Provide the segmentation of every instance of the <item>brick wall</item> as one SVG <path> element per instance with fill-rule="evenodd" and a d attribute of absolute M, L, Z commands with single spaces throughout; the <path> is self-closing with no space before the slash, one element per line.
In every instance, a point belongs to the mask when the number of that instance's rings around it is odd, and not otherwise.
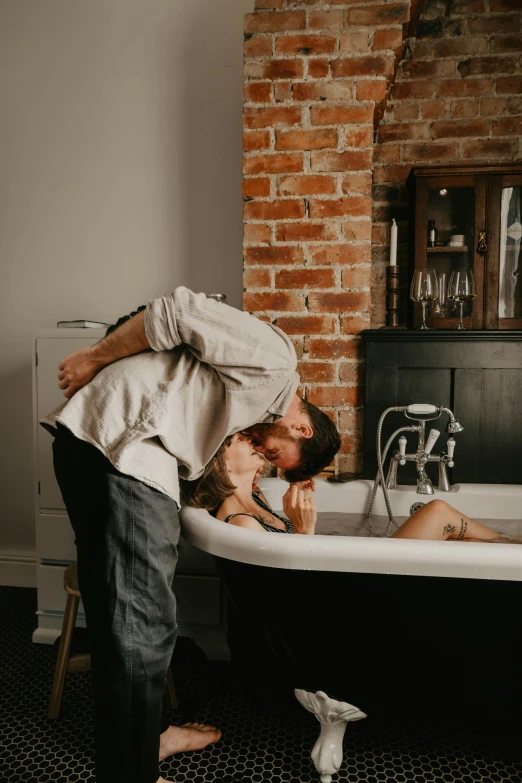
<path fill-rule="evenodd" d="M 385 309 L 384 275 L 388 256 L 389 223 L 394 216 L 399 224 L 399 252 L 404 288 L 407 289 L 408 204 L 405 183 L 412 165 L 420 165 L 506 161 L 522 160 L 522 0 L 437 0 L 428 3 L 417 26 L 416 37 L 408 42 L 404 59 L 400 64 L 378 133 L 374 154 L 373 190 L 372 303 L 372 324 L 379 327 L 384 323 Z M 403 307 L 406 303 L 407 290 L 403 296 Z"/>
<path fill-rule="evenodd" d="M 281 327 L 295 340 L 304 395 L 329 412 L 344 436 L 338 461 L 340 470 L 359 469 L 362 422 L 362 357 L 359 331 L 383 322 L 383 272 L 388 253 L 389 220 L 396 216 L 400 225 L 400 257 L 404 257 L 407 228 L 403 186 L 412 163 L 487 156 L 487 160 L 519 156 L 521 72 L 520 63 L 520 0 L 493 0 L 486 10 L 483 0 L 437 0 L 421 10 L 420 2 L 344 2 L 340 0 L 256 0 L 256 11 L 245 18 L 244 197 L 244 308 Z"/>

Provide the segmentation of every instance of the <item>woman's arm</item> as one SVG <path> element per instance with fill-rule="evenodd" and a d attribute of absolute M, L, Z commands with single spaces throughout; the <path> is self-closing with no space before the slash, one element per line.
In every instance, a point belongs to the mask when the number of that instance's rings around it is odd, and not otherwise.
<path fill-rule="evenodd" d="M 311 490 L 303 489 L 297 484 L 291 484 L 283 498 L 283 509 L 285 514 L 294 526 L 294 532 L 297 534 L 314 535 L 317 517 L 317 513 Z"/>

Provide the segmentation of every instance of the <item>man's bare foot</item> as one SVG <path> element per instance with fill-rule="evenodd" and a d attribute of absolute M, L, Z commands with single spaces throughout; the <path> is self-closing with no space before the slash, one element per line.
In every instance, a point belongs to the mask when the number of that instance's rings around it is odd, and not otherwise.
<path fill-rule="evenodd" d="M 180 727 L 170 726 L 160 737 L 160 745 L 159 760 L 161 761 L 171 755 L 183 752 L 203 749 L 208 745 L 217 741 L 221 738 L 221 732 L 216 727 L 198 723 L 187 723 Z M 163 779 L 159 779 L 158 783 L 161 783 Z"/>

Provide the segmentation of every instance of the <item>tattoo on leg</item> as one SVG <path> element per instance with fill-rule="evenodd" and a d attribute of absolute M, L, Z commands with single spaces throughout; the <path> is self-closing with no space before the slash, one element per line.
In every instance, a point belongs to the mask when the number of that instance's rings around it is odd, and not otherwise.
<path fill-rule="evenodd" d="M 458 537 L 457 535 L 457 540 L 459 540 L 463 539 L 466 533 L 467 529 L 467 521 L 463 519 L 461 519 L 461 527 Z"/>
<path fill-rule="evenodd" d="M 446 534 L 450 535 L 456 531 L 456 527 L 452 524 L 448 524 L 443 528 L 443 532 L 446 536 Z"/>

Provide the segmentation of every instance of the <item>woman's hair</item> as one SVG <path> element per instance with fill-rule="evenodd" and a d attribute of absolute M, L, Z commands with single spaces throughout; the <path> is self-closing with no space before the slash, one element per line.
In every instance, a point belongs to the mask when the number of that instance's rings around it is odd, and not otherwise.
<path fill-rule="evenodd" d="M 120 317 L 115 324 L 112 325 L 107 328 L 105 335 L 106 336 L 116 330 L 120 326 L 131 318 L 138 314 L 140 312 L 146 309 L 146 304 L 138 307 L 136 311 L 134 311 L 127 315 Z"/>
<path fill-rule="evenodd" d="M 225 463 L 225 449 L 232 443 L 232 437 L 228 436 L 210 461 L 206 466 L 202 475 L 193 481 L 181 480 L 183 501 L 191 506 L 211 510 L 217 509 L 226 498 L 231 496 L 236 488 L 230 480 Z"/>

